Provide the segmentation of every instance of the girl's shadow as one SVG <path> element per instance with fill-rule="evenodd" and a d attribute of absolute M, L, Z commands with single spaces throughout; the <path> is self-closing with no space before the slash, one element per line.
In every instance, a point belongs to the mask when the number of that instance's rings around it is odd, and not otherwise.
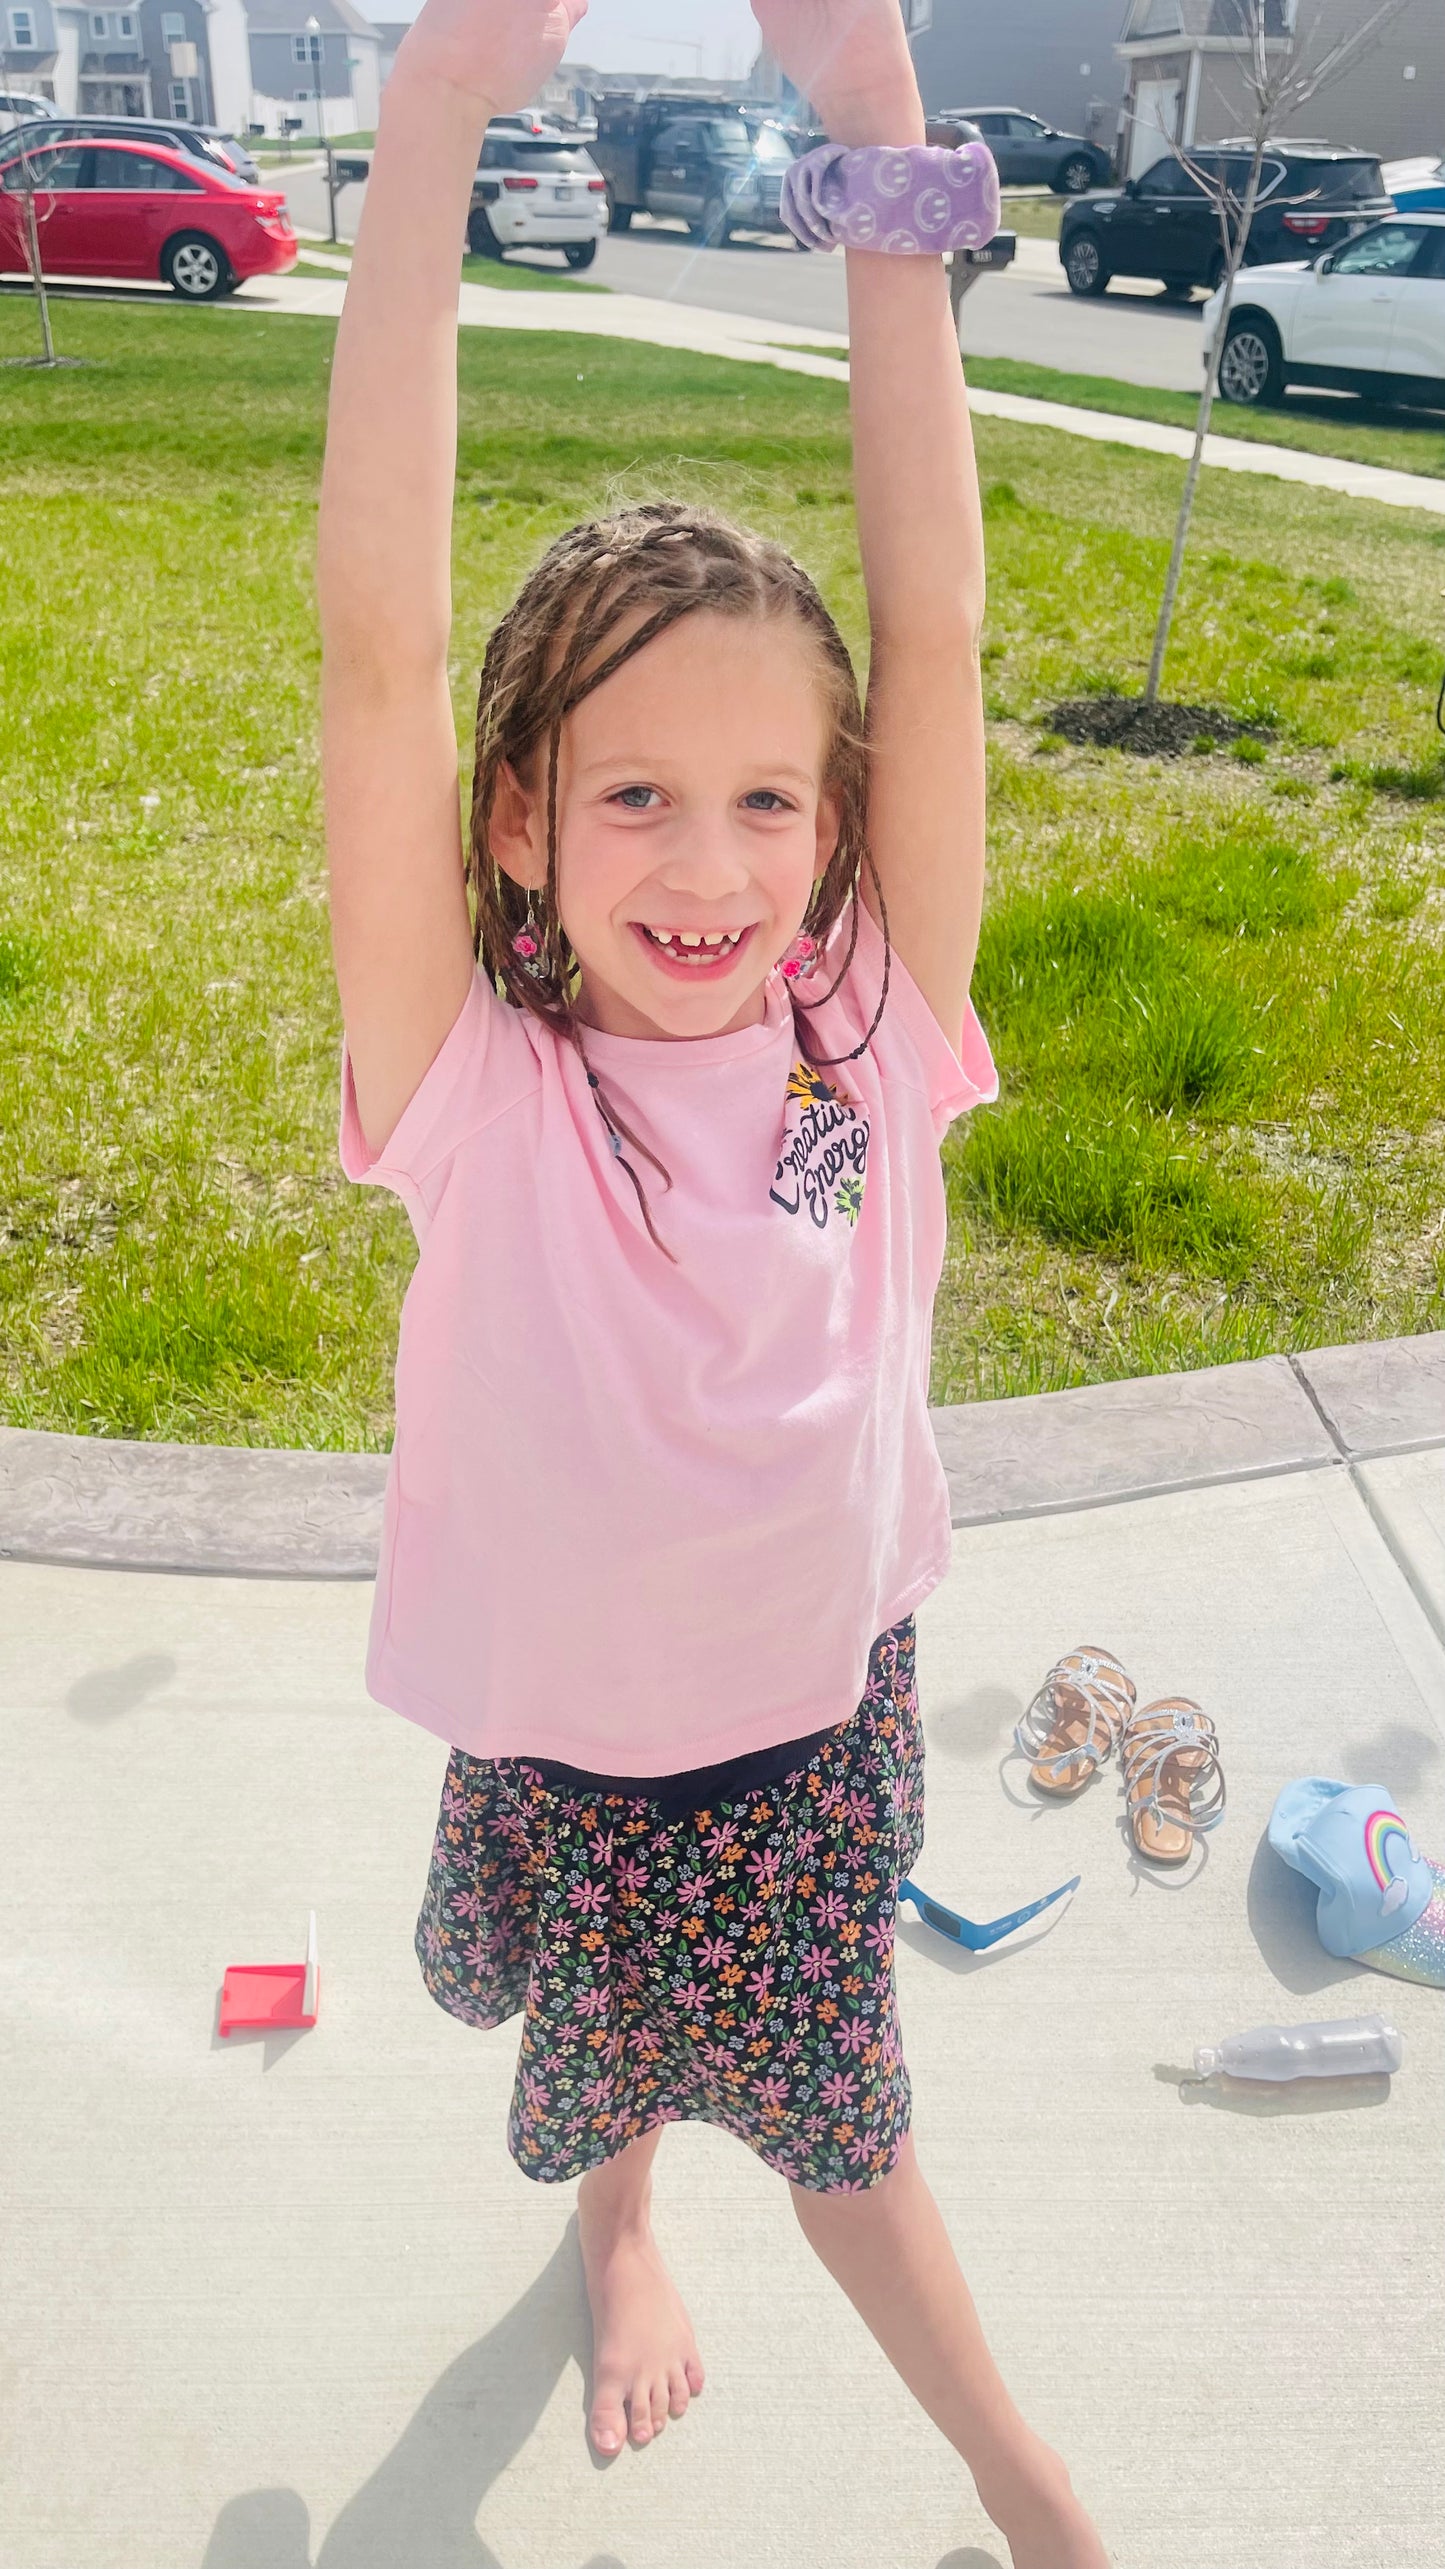
<path fill-rule="evenodd" d="M 568 2363 L 576 2362 L 585 2384 L 591 2366 L 591 2340 L 574 2219 L 542 2272 L 501 2321 L 445 2370 L 391 2451 L 343 2509 L 315 2555 L 315 2569 L 500 2569 L 499 2559 L 477 2531 L 476 2517 L 488 2490 L 533 2433 Z M 220 2511 L 201 2569 L 312 2569 L 310 2518 L 305 2499 L 294 2490 L 275 2488 L 234 2498 Z M 624 2569 L 611 2555 L 594 2557 L 578 2569 Z"/>

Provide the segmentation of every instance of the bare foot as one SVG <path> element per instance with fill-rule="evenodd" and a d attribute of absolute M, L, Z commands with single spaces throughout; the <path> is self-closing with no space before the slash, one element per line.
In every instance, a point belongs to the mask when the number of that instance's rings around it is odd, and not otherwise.
<path fill-rule="evenodd" d="M 669 2417 L 680 2417 L 705 2380 L 686 2310 L 661 2257 L 645 2212 L 634 2210 L 621 2222 L 590 2202 L 585 2178 L 578 2195 L 579 2232 L 593 2327 L 593 2390 L 587 2430 L 598 2452 L 615 2454 L 629 2436 L 640 2447 L 662 2431 Z"/>

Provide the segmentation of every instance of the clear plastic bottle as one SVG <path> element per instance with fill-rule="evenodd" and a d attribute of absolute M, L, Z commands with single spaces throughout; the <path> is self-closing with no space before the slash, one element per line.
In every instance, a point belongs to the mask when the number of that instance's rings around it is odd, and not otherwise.
<path fill-rule="evenodd" d="M 1279 2083 L 1305 2077 L 1327 2077 L 1398 2071 L 1403 2061 L 1403 2040 L 1398 2030 L 1379 2014 L 1352 2019 L 1261 2027 L 1195 2049 L 1195 2073 L 1203 2079 L 1220 2070 L 1234 2077 Z"/>

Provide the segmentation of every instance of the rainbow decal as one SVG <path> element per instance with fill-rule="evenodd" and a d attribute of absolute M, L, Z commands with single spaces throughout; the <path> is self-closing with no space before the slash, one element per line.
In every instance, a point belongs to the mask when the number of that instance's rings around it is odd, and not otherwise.
<path fill-rule="evenodd" d="M 1387 1912 L 1402 1905 L 1408 1895 L 1406 1882 L 1393 1872 L 1390 1860 L 1392 1838 L 1403 1841 L 1402 1854 L 1405 1865 L 1414 1861 L 1415 1851 L 1404 1822 L 1395 1811 L 1386 1809 L 1372 1813 L 1365 1824 L 1364 1837 L 1365 1851 L 1373 1873 L 1383 1892 L 1382 1908 Z"/>

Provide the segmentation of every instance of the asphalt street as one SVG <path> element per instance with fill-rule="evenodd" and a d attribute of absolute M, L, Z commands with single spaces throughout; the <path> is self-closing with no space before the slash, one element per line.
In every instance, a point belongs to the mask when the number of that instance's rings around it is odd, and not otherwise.
<path fill-rule="evenodd" d="M 1167 302 L 1158 288 L 1114 285 L 1104 298 L 1084 300 L 1070 294 L 1047 242 L 1020 240 L 1018 269 L 981 278 L 964 301 L 962 335 L 965 354 L 1020 359 L 1066 371 L 1191 392 L 1199 389 L 1201 366 L 1199 317 L 1203 298 L 1186 307 Z M 789 241 L 742 236 L 723 249 L 697 248 L 680 227 L 641 219 L 625 235 L 605 235 L 588 280 L 631 294 L 840 332 L 847 330 L 844 264 L 837 255 L 800 253 Z M 318 166 L 276 171 L 299 229 L 326 231 L 325 183 Z M 337 230 L 344 241 L 355 237 L 365 188 L 351 185 L 337 194 Z M 561 256 L 509 257 L 509 267 L 562 270 Z"/>

